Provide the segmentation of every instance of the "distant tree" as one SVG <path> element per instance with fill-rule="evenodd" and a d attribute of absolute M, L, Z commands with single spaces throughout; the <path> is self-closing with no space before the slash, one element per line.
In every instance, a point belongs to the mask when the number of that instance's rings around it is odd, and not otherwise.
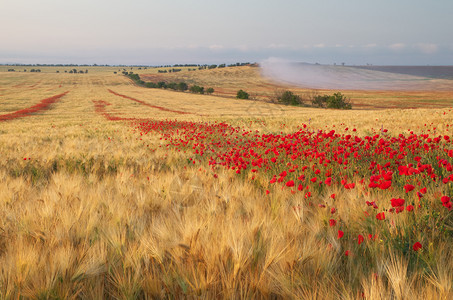
<path fill-rule="evenodd" d="M 152 82 L 147 82 L 143 85 L 145 85 L 145 87 L 150 88 L 156 88 L 158 87 L 156 83 Z"/>
<path fill-rule="evenodd" d="M 218 67 L 218 68 L 222 68 L 226 67 L 226 64 L 220 64 Z"/>
<path fill-rule="evenodd" d="M 167 88 L 174 90 L 178 89 L 177 88 L 177 83 L 173 82 L 171 82 L 167 84 Z"/>
<path fill-rule="evenodd" d="M 339 92 L 338 92 L 331 95 L 319 95 L 314 97 L 312 101 L 313 106 L 324 108 L 345 109 L 350 109 L 353 107 L 352 106 L 349 99 L 345 96 Z"/>
<path fill-rule="evenodd" d="M 238 91 L 236 97 L 236 98 L 241 99 L 249 99 L 249 95 L 248 93 L 241 89 L 241 90 Z"/>
<path fill-rule="evenodd" d="M 185 91 L 188 90 L 188 85 L 184 82 L 179 82 L 177 86 L 177 89 L 181 91 Z"/>
<path fill-rule="evenodd" d="M 160 82 L 158 82 L 157 85 L 158 88 L 166 88 L 166 83 L 162 81 Z"/>
<path fill-rule="evenodd" d="M 212 69 L 217 68 L 217 65 L 215 64 L 211 65 L 207 68 L 209 69 Z"/>
<path fill-rule="evenodd" d="M 214 90 L 211 86 L 210 88 L 207 88 L 206 91 L 207 94 L 211 94 L 215 91 Z"/>
<path fill-rule="evenodd" d="M 294 94 L 290 91 L 282 91 L 284 92 L 280 92 L 277 96 L 277 101 L 284 104 L 289 105 L 294 105 L 296 106 L 302 104 L 302 100 L 300 96 Z"/>
<path fill-rule="evenodd" d="M 204 94 L 204 87 L 202 87 L 197 85 L 193 85 L 195 86 L 191 86 L 190 89 L 191 92 L 194 93 Z"/>

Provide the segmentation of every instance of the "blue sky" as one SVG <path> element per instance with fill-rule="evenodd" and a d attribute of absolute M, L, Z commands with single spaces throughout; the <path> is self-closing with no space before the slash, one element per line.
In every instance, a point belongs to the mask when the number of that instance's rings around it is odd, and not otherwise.
<path fill-rule="evenodd" d="M 453 65 L 453 0 L 448 0 L 341 0 L 281 0 L 277 1 L 253 0 L 208 1 L 158 0 L 151 1 L 139 0 L 122 1 L 116 0 L 0 0 L 2 15 L 0 19 L 0 63 L 49 63 L 146 64 L 209 63 L 258 62 L 271 57 L 303 62 L 363 64 Z"/>

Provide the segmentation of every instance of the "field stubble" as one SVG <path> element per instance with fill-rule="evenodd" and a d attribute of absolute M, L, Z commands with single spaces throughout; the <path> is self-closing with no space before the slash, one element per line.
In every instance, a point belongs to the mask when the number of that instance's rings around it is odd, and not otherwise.
<path fill-rule="evenodd" d="M 15 74 L 14 80 L 0 73 L 1 91 L 10 106 L 0 114 L 32 106 L 42 99 L 67 91 L 66 95 L 48 109 L 33 115 L 0 123 L 0 289 L 2 298 L 162 298 L 166 297 L 241 298 L 361 298 L 374 299 L 397 298 L 447 299 L 452 297 L 451 236 L 444 236 L 435 223 L 427 225 L 426 232 L 410 231 L 429 210 L 416 209 L 417 214 L 386 212 L 385 222 L 366 217 L 365 212 L 374 213 L 365 203 L 375 201 L 383 209 L 394 195 L 405 195 L 396 191 L 403 183 L 395 182 L 395 189 L 373 192 L 360 182 L 361 176 L 348 177 L 348 184 L 354 183 L 357 188 L 347 189 L 338 182 L 331 185 L 310 185 L 308 174 L 303 188 L 310 186 L 311 198 L 283 183 L 270 184 L 271 176 L 288 169 L 289 157 L 270 169 L 269 173 L 244 170 L 238 174 L 231 169 L 208 165 L 208 155 L 215 155 L 199 145 L 219 140 L 235 142 L 234 147 L 248 145 L 248 134 L 271 134 L 284 136 L 303 129 L 310 135 L 334 130 L 341 135 L 370 136 L 379 134 L 386 139 L 409 133 L 451 136 L 452 112 L 448 109 L 359 110 L 341 111 L 289 107 L 255 101 L 247 101 L 139 88 L 122 76 L 107 74 L 34 74 L 40 78 Z M 428 183 L 427 204 L 445 220 L 452 218 L 438 202 L 440 195 L 451 193 L 451 184 Z M 206 140 L 207 131 L 185 131 L 192 123 L 200 129 L 225 121 L 239 131 L 227 127 Z M 187 112 L 179 115 L 150 107 L 110 93 L 107 89 L 156 106 Z M 31 81 L 41 82 L 32 90 L 19 87 L 21 100 L 15 103 L 14 84 Z M 104 103 L 104 112 L 118 119 L 112 121 L 95 109 L 95 103 Z M 321 167 L 323 174 L 329 167 L 299 158 L 297 162 Z M 191 132 L 188 147 L 177 146 L 187 132 Z M 158 126 L 174 122 L 169 129 L 155 128 L 146 132 L 147 126 Z M 415 251 L 411 248 L 416 241 L 423 241 L 423 250 Z M 416 201 L 415 193 L 405 196 L 407 203 Z M 365 242 L 358 244 L 358 233 L 365 235 Z M 329 227 L 330 218 L 339 223 Z M 201 149 L 211 154 L 194 154 Z M 232 136 L 221 136 L 230 129 Z M 339 229 L 346 235 L 339 239 Z M 49 94 L 49 87 L 57 89 Z M 337 172 L 338 181 L 343 177 Z"/>

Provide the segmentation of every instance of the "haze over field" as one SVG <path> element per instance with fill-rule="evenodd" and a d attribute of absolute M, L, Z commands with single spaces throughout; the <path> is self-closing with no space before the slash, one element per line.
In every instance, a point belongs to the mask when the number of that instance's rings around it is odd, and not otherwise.
<path fill-rule="evenodd" d="M 278 1 L 238 0 L 213 2 L 208 0 L 188 1 L 151 1 L 137 0 L 132 2 L 99 0 L 93 1 L 18 0 L 0 2 L 0 9 L 3 13 L 0 23 L 1 31 L 0 63 L 21 63 L 136 64 L 215 63 L 259 62 L 270 57 L 279 57 L 287 60 L 326 64 L 348 64 L 453 65 L 453 39 L 451 34 L 453 2 L 448 0 L 363 1 L 359 0 L 341 1 L 330 0 L 322 1 Z"/>
<path fill-rule="evenodd" d="M 453 82 L 452 77 L 453 67 L 428 67 L 424 66 L 412 67 L 383 67 L 365 66 L 359 67 L 351 66 L 325 65 L 301 63 L 293 63 L 279 59 L 271 58 L 261 62 L 262 74 L 267 77 L 279 82 L 297 86 L 304 88 L 327 89 L 371 90 L 452 90 Z"/>

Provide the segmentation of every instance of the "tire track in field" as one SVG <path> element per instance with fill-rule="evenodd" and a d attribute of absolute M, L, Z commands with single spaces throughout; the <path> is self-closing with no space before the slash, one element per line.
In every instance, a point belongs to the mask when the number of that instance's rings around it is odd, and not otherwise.
<path fill-rule="evenodd" d="M 27 108 L 10 113 L 6 114 L 0 115 L 0 122 L 28 116 L 30 116 L 34 113 L 45 110 L 49 109 L 50 105 L 59 101 L 59 99 L 66 95 L 70 91 L 66 91 L 66 92 L 41 100 L 39 103 Z"/>
<path fill-rule="evenodd" d="M 108 89 L 109 92 L 117 96 L 134 101 L 146 106 L 158 109 L 164 111 L 166 111 L 175 113 L 180 114 L 193 114 L 193 113 L 182 111 L 174 110 L 159 106 L 153 105 L 152 105 L 141 100 L 130 97 L 129 96 L 120 94 L 115 92 L 110 89 Z"/>
<path fill-rule="evenodd" d="M 101 100 L 92 100 L 92 101 L 94 104 L 96 113 L 104 116 L 107 120 L 112 121 L 127 121 L 138 120 L 135 118 L 125 118 L 116 116 L 107 112 L 106 110 L 106 106 L 110 106 L 112 104 L 108 102 Z"/>

